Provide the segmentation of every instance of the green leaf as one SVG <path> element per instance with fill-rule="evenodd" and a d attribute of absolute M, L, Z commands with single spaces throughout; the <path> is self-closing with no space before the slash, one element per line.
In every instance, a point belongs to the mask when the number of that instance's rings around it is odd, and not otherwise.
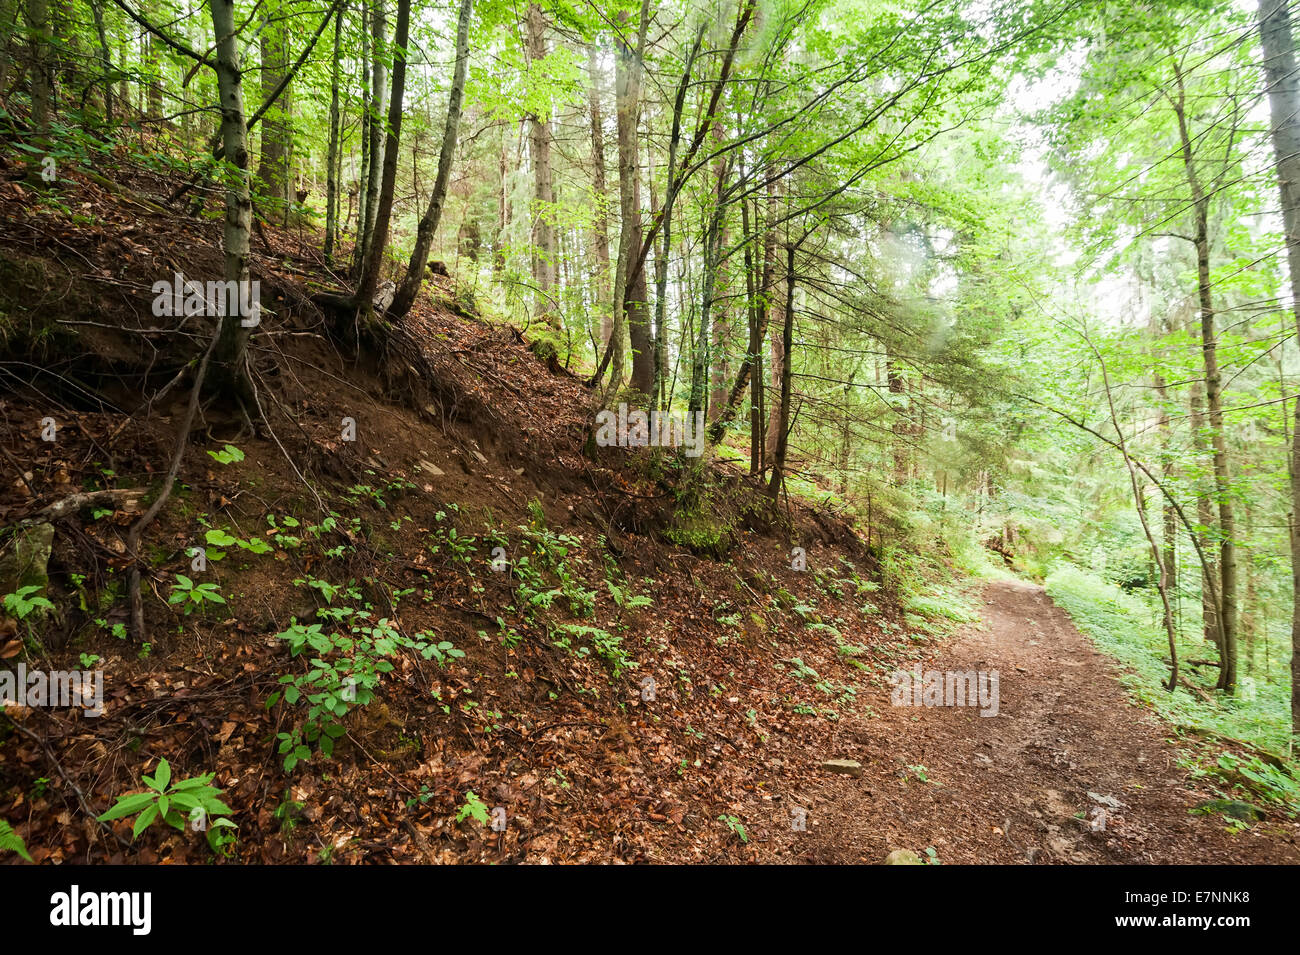
<path fill-rule="evenodd" d="M 143 812 L 142 812 L 134 825 L 132 835 L 133 840 L 150 825 L 159 814 L 158 806 L 155 804 L 150 806 Z"/>
<path fill-rule="evenodd" d="M 7 821 L 0 819 L 0 851 L 13 851 L 29 862 L 33 861 L 26 848 L 24 840 L 15 832 Z"/>
<path fill-rule="evenodd" d="M 98 821 L 109 821 L 133 815 L 154 804 L 157 797 L 155 793 L 149 792 L 143 792 L 119 797 L 118 802 L 102 815 L 98 817 Z"/>

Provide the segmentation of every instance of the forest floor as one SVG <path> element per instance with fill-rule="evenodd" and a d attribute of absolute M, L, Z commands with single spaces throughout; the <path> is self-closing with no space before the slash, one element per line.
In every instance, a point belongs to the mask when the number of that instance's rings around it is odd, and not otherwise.
<path fill-rule="evenodd" d="M 973 586 L 942 552 L 881 557 L 900 532 L 884 518 L 858 525 L 823 501 L 791 496 L 780 515 L 767 514 L 758 483 L 727 462 L 689 480 L 680 464 L 612 447 L 584 452 L 597 399 L 575 374 L 537 356 L 515 328 L 475 316 L 456 282 L 432 280 L 405 324 L 422 351 L 420 373 L 390 354 L 355 353 L 332 339 L 310 293 L 334 281 L 311 241 L 268 227 L 251 256 L 270 318 L 249 344 L 266 420 L 255 436 L 222 404 L 207 404 L 182 456 L 181 481 L 135 560 L 145 578 L 146 635 L 126 637 L 126 539 L 140 502 L 55 517 L 46 593 L 58 610 L 22 638 L 14 621 L 0 621 L 0 657 L 56 670 L 103 669 L 105 713 L 92 719 L 65 708 L 9 708 L 0 724 L 0 811 L 40 862 L 211 862 L 206 839 L 157 825 L 134 837 L 128 820 L 94 821 L 165 757 L 179 779 L 212 772 L 240 829 L 222 858 L 242 862 L 705 862 L 878 863 L 898 848 L 953 862 L 1300 862 L 1296 823 L 1273 813 L 1248 827 L 1188 810 L 1220 794 L 1195 768 L 1223 747 L 1180 739 L 1122 689 L 1115 670 L 1033 584 L 985 584 L 981 620 L 948 636 Z M 77 491 L 151 489 L 167 470 L 187 398 L 174 384 L 204 338 L 186 323 L 159 328 L 151 288 L 159 278 L 221 274 L 221 220 L 165 214 L 158 205 L 177 183 L 125 165 L 113 179 L 72 177 L 47 196 L 16 180 L 0 183 L 0 410 L 0 449 L 23 470 L 0 483 L 0 526 L 15 527 Z M 306 665 L 285 646 L 292 620 L 335 620 L 342 612 L 372 614 L 460 656 L 401 652 L 374 705 L 351 708 L 338 750 L 286 768 L 279 734 L 302 725 L 304 707 L 267 701 Z M 999 716 L 982 719 L 975 707 L 892 707 L 888 675 L 918 664 L 927 669 L 1000 671 Z M 226 602 L 196 609 L 169 601 L 198 540 L 229 551 L 204 572 Z M 465 815 L 472 795 L 509 816 L 503 832 Z M 859 778 L 826 773 L 824 759 L 863 763 Z M 515 571 L 497 574 L 491 545 L 506 547 Z M 37 425 L 48 415 L 58 419 L 57 441 L 44 440 Z M 343 417 L 353 418 L 360 440 L 340 438 Z M 794 544 L 806 549 L 806 571 L 791 565 Z M 806 832 L 789 825 L 798 809 L 806 810 Z M 216 456 L 231 441 L 242 460 Z"/>
<path fill-rule="evenodd" d="M 1191 808 L 1215 794 L 1201 789 L 1180 761 L 1169 727 L 1132 701 L 1116 678 L 1117 664 L 1097 652 L 1039 586 L 1019 581 L 995 581 L 985 586 L 983 620 L 963 627 L 926 669 L 1000 671 L 1000 703 L 997 716 L 981 717 L 973 706 L 885 707 L 870 724 L 845 725 L 845 737 L 860 744 L 848 755 L 864 764 L 862 778 L 827 777 L 808 796 L 808 833 L 791 833 L 776 848 L 775 856 L 789 862 L 838 863 L 878 862 L 896 846 L 929 845 L 939 863 L 1203 864 L 1300 862 L 1296 822 L 1273 815 L 1250 828 L 1234 831 L 1226 818 L 1190 813 Z"/>

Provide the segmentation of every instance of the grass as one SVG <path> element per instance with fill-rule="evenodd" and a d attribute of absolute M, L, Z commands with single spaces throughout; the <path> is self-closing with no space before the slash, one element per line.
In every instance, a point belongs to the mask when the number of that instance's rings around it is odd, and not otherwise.
<path fill-rule="evenodd" d="M 1203 729 L 1250 742 L 1282 754 L 1288 751 L 1290 727 L 1289 703 L 1290 677 L 1282 671 L 1274 683 L 1255 677 L 1253 699 L 1218 697 L 1209 704 L 1182 688 L 1171 694 L 1162 685 L 1168 678 L 1168 641 L 1156 611 L 1142 600 L 1074 566 L 1060 563 L 1049 575 L 1045 583 L 1050 597 L 1069 614 L 1078 628 L 1102 651 L 1126 666 L 1121 681 L 1133 696 L 1164 718 L 1181 726 Z M 1207 656 L 1207 645 L 1198 635 L 1183 635 L 1175 642 L 1180 660 Z"/>

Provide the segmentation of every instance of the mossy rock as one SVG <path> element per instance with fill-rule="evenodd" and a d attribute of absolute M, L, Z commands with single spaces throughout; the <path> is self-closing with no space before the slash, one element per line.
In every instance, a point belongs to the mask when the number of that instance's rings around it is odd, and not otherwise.
<path fill-rule="evenodd" d="M 37 586 L 44 592 L 49 585 L 48 568 L 54 536 L 53 524 L 43 523 L 21 528 L 13 537 L 0 557 L 0 595 L 15 593 L 20 587 Z"/>

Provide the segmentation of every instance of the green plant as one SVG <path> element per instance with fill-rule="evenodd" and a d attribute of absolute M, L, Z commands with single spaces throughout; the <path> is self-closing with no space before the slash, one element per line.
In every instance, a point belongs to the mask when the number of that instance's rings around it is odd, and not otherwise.
<path fill-rule="evenodd" d="M 38 585 L 28 585 L 20 588 L 13 593 L 8 594 L 3 597 L 3 604 L 6 611 L 9 615 L 21 621 L 38 610 L 52 611 L 55 607 L 48 599 L 34 595 L 44 589 Z"/>
<path fill-rule="evenodd" d="M 206 532 L 205 539 L 209 545 L 228 548 L 236 546 L 255 554 L 271 553 L 272 547 L 263 540 L 256 538 L 246 540 L 235 537 L 223 529 L 211 529 Z M 214 555 L 209 553 L 209 559 L 220 560 L 221 554 Z"/>
<path fill-rule="evenodd" d="M 390 658 L 406 647 L 441 665 L 465 655 L 448 641 L 435 641 L 432 633 L 423 632 L 414 639 L 402 635 L 387 617 L 370 624 L 370 612 L 334 607 L 329 617 L 346 622 L 346 632 L 327 632 L 321 623 L 303 624 L 295 619 L 289 628 L 276 636 L 288 643 L 292 658 L 311 652 L 309 672 L 279 676 L 282 689 L 272 693 L 265 704 L 269 709 L 282 701 L 292 706 L 305 701 L 309 706 L 302 722 L 290 730 L 276 735 L 286 771 L 311 758 L 313 746 L 327 757 L 332 756 L 335 742 L 347 733 L 341 720 L 353 707 L 370 704 L 383 674 L 395 668 Z"/>
<path fill-rule="evenodd" d="M 187 821 L 197 827 L 201 825 L 211 848 L 219 854 L 226 852 L 230 844 L 230 834 L 220 830 L 238 828 L 227 816 L 231 811 L 220 799 L 223 789 L 210 785 L 215 774 L 211 773 L 173 782 L 171 776 L 171 767 L 166 759 L 161 759 L 154 776 L 143 775 L 142 780 L 148 788 L 144 791 L 119 797 L 116 804 L 97 819 L 102 822 L 135 816 L 132 840 L 157 820 L 185 832 Z"/>
<path fill-rule="evenodd" d="M 483 825 L 488 825 L 489 815 L 486 804 L 472 791 L 466 791 L 465 796 L 465 801 L 459 808 L 455 818 L 457 823 L 463 822 L 467 818 L 472 818 Z"/>
<path fill-rule="evenodd" d="M 29 863 L 33 861 L 26 847 L 24 840 L 15 832 L 7 821 L 0 819 L 0 851 L 10 851 L 15 852 Z"/>
<path fill-rule="evenodd" d="M 195 584 L 193 580 L 182 574 L 177 574 L 168 602 L 173 605 L 182 604 L 186 615 L 204 606 L 207 602 L 225 604 L 227 600 L 219 594 L 219 586 L 214 583 Z"/>
<path fill-rule="evenodd" d="M 724 814 L 718 817 L 718 821 L 722 822 L 729 831 L 739 837 L 742 843 L 747 844 L 748 840 L 747 831 L 737 816 Z"/>
<path fill-rule="evenodd" d="M 244 458 L 244 453 L 236 447 L 227 443 L 222 451 L 207 451 L 207 454 L 219 463 L 223 465 L 242 461 Z"/>

